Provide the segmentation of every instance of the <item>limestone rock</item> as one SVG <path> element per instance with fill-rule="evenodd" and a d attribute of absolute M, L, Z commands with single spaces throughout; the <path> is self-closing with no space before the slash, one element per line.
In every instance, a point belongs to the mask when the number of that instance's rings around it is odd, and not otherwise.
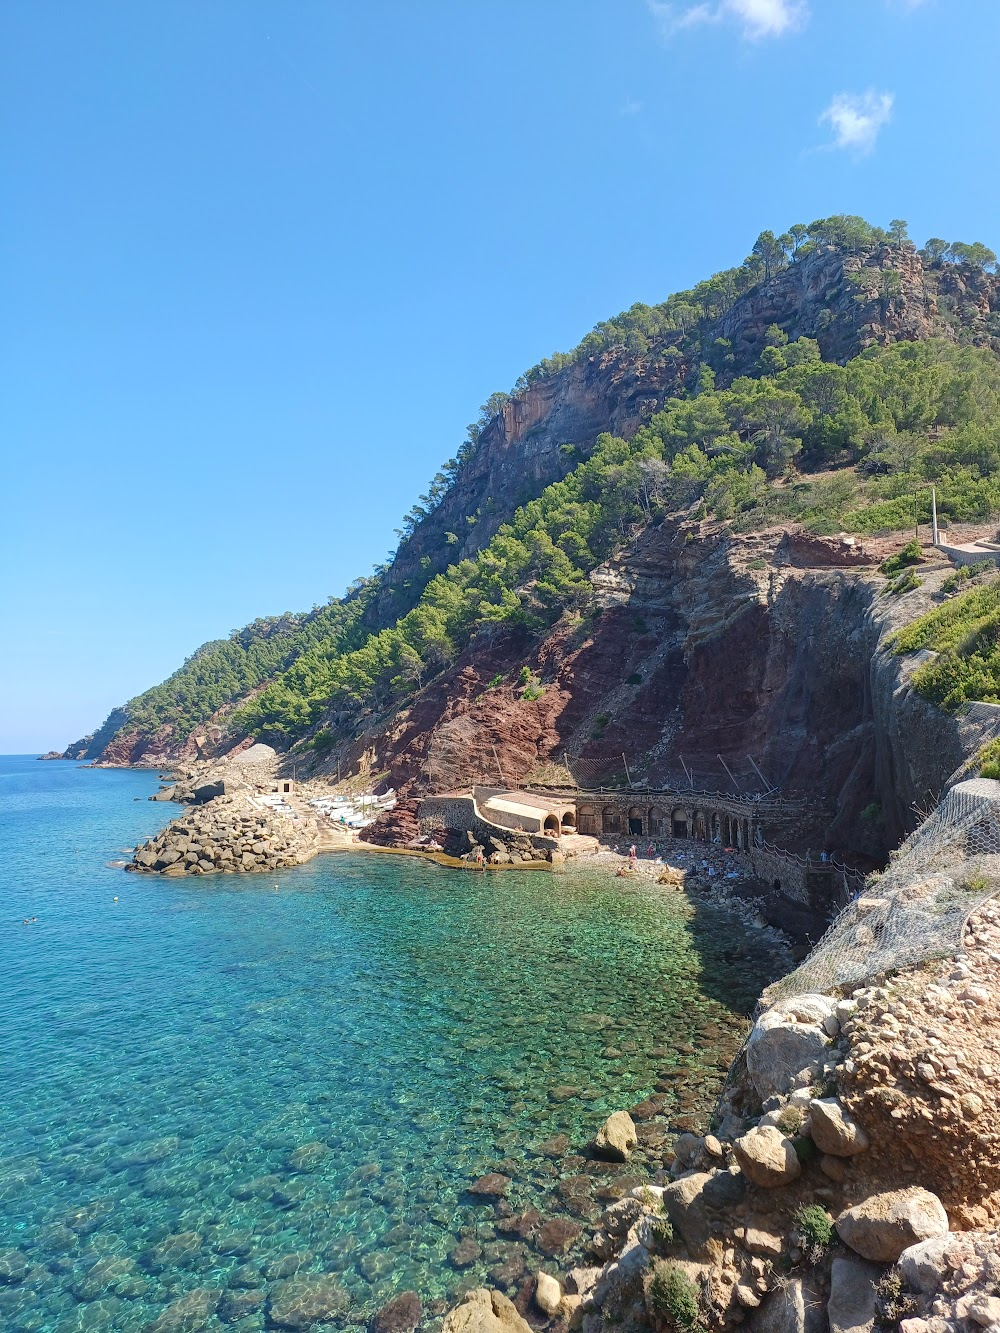
<path fill-rule="evenodd" d="M 745 1135 L 735 1141 L 734 1150 L 738 1163 L 746 1175 L 754 1184 L 767 1188 L 773 1188 L 790 1183 L 801 1174 L 801 1166 L 792 1141 L 772 1125 L 752 1129 Z"/>
<path fill-rule="evenodd" d="M 731 1218 L 733 1209 L 742 1203 L 746 1188 L 745 1179 L 738 1173 L 721 1170 L 708 1173 L 698 1173 L 683 1177 L 664 1188 L 662 1198 L 664 1213 L 694 1259 L 708 1261 L 712 1256 L 717 1242 L 714 1237 L 722 1220 Z"/>
<path fill-rule="evenodd" d="M 938 1197 L 920 1186 L 874 1195 L 861 1203 L 844 1211 L 836 1220 L 837 1232 L 845 1243 L 864 1258 L 883 1263 L 894 1263 L 906 1249 L 925 1239 L 946 1234 L 948 1230 L 947 1215 Z"/>
<path fill-rule="evenodd" d="M 756 1021 L 747 1043 L 747 1064 L 750 1076 L 759 1095 L 763 1099 L 790 1091 L 799 1072 L 822 1059 L 831 1042 L 823 1026 L 826 1019 L 835 1015 L 835 1002 L 827 996 L 807 994 L 778 1002 Z"/>
<path fill-rule="evenodd" d="M 950 1234 L 934 1236 L 910 1246 L 901 1253 L 898 1260 L 900 1272 L 909 1286 L 915 1291 L 930 1293 L 935 1290 L 942 1274 L 950 1270 L 945 1257 L 953 1238 Z"/>
<path fill-rule="evenodd" d="M 594 1148 L 601 1155 L 614 1160 L 627 1161 L 631 1151 L 638 1143 L 636 1128 L 631 1116 L 626 1111 L 618 1111 L 610 1115 L 598 1131 L 594 1141 Z"/>
<path fill-rule="evenodd" d="M 539 1272 L 536 1280 L 535 1301 L 539 1308 L 548 1316 L 553 1316 L 559 1308 L 562 1298 L 562 1292 L 559 1281 L 555 1278 L 543 1272 Z"/>
<path fill-rule="evenodd" d="M 812 1100 L 809 1104 L 811 1135 L 817 1147 L 823 1153 L 838 1157 L 851 1157 L 867 1151 L 869 1144 L 865 1133 L 835 1097 Z"/>
<path fill-rule="evenodd" d="M 530 1326 L 521 1316 L 511 1301 L 500 1292 L 479 1288 L 469 1292 L 462 1302 L 448 1313 L 444 1320 L 441 1333 L 532 1333 Z"/>
<path fill-rule="evenodd" d="M 876 1314 L 876 1287 L 884 1272 L 882 1267 L 862 1260 L 848 1257 L 837 1257 L 832 1262 L 830 1295 L 827 1312 L 831 1333 L 870 1333 L 874 1326 Z"/>

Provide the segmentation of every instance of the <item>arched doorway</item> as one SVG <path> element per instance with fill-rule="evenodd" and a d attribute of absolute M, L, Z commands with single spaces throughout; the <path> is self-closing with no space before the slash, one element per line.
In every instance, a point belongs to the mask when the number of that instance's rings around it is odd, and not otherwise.
<path fill-rule="evenodd" d="M 712 843 L 719 843 L 722 837 L 720 816 L 717 813 L 712 815 L 711 823 L 712 835 Z"/>
<path fill-rule="evenodd" d="M 622 819 L 620 811 L 614 808 L 609 807 L 604 809 L 602 813 L 602 829 L 604 834 L 608 836 L 619 836 L 622 831 Z"/>
<path fill-rule="evenodd" d="M 648 832 L 651 837 L 662 837 L 666 835 L 665 819 L 665 815 L 663 811 L 660 807 L 652 807 L 649 812 L 648 821 Z"/>
<path fill-rule="evenodd" d="M 688 815 L 685 809 L 678 807 L 673 810 L 671 816 L 672 836 L 679 838 L 684 838 L 688 837 Z"/>
<path fill-rule="evenodd" d="M 634 807 L 629 809 L 628 814 L 628 827 L 630 836 L 642 837 L 644 833 L 644 824 L 643 813 L 641 809 Z"/>
<path fill-rule="evenodd" d="M 543 829 L 543 833 L 559 836 L 560 830 L 560 824 L 559 817 L 554 813 L 546 816 L 544 820 Z"/>
<path fill-rule="evenodd" d="M 578 827 L 581 834 L 596 836 L 599 831 L 598 813 L 595 807 L 591 805 L 581 805 L 578 809 Z"/>

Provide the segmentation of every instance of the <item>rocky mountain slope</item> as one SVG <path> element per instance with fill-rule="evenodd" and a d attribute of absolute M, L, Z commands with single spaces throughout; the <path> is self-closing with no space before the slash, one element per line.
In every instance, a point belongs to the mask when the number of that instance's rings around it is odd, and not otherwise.
<path fill-rule="evenodd" d="M 434 576 L 481 551 L 519 507 L 580 466 L 604 431 L 629 440 L 670 400 L 696 391 L 710 368 L 720 386 L 757 373 L 775 337 L 814 339 L 822 358 L 839 364 L 867 348 L 934 337 L 989 348 L 999 347 L 1000 278 L 978 264 L 946 262 L 932 246 L 925 252 L 849 218 L 812 224 L 813 236 L 793 254 L 747 263 L 657 307 L 637 307 L 591 334 L 574 353 L 525 376 L 450 470 L 450 480 L 404 536 L 391 564 L 342 602 L 311 616 L 278 618 L 264 635 L 251 626 L 218 645 L 206 645 L 169 681 L 114 712 L 97 732 L 68 748 L 67 756 L 101 763 L 162 765 L 173 760 L 213 755 L 250 742 L 239 708 L 314 648 L 331 657 L 351 649 L 411 609 Z M 557 730 L 542 725 L 549 702 L 538 710 L 540 730 L 524 742 L 526 759 L 546 758 L 568 745 L 589 761 L 594 750 L 638 756 L 629 721 L 647 712 L 646 722 L 678 729 L 683 700 L 666 706 L 683 679 L 686 700 L 703 715 L 698 727 L 684 723 L 684 753 L 720 773 L 717 756 L 753 746 L 755 762 L 770 761 L 762 716 L 748 729 L 745 713 L 774 664 L 773 653 L 755 664 L 759 685 L 696 684 L 709 652 L 736 643 L 741 632 L 759 648 L 752 611 L 710 649 L 696 649 L 697 636 L 664 634 L 668 620 L 699 600 L 696 562 L 671 559 L 669 579 L 692 581 L 687 595 L 653 586 L 664 570 L 664 534 L 622 533 L 639 587 L 633 600 L 610 596 L 608 616 L 591 640 L 563 627 L 547 646 L 505 647 L 480 633 L 473 653 L 432 682 L 394 722 L 398 737 L 414 734 L 413 714 L 462 706 L 464 685 L 504 673 L 512 651 L 532 656 L 548 674 L 553 654 L 567 654 L 557 673 L 563 689 L 572 670 L 573 697 Z M 476 764 L 456 765 L 455 756 L 475 753 L 461 724 L 438 734 L 429 756 L 418 741 L 407 757 L 400 741 L 392 746 L 387 766 L 408 782 L 421 770 L 426 780 L 476 776 Z M 648 601 L 646 644 L 638 631 L 619 636 L 617 626 L 643 618 Z M 775 754 L 774 761 L 788 782 L 797 780 L 790 756 Z M 371 729 L 362 707 L 358 723 L 346 723 L 355 738 Z M 619 696 L 623 680 L 638 674 L 644 678 L 630 696 Z M 663 771 L 670 743 L 663 734 L 664 762 L 652 762 L 650 778 Z M 708 696 L 716 689 L 729 689 L 722 702 Z M 449 687 L 457 691 L 449 705 L 442 698 Z M 343 753 L 358 749 L 351 738 Z"/>

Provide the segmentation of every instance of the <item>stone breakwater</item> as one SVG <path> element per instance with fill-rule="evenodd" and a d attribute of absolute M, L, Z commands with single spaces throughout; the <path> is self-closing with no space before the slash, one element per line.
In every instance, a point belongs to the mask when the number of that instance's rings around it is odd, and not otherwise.
<path fill-rule="evenodd" d="M 319 831 L 316 821 L 304 816 L 285 816 L 257 806 L 247 795 L 217 796 L 206 806 L 196 807 L 173 821 L 161 832 L 137 848 L 126 870 L 170 875 L 265 871 L 298 865 L 310 859 L 318 849 Z"/>
<path fill-rule="evenodd" d="M 759 1016 L 732 1072 L 709 1134 L 680 1133 L 667 1167 L 606 1209 L 589 1238 L 583 1263 L 556 1276 L 543 1265 L 508 1304 L 496 1293 L 474 1292 L 446 1317 L 444 1333 L 526 1333 L 525 1318 L 587 1333 L 745 1328 L 755 1333 L 814 1333 L 897 1328 L 902 1333 L 969 1333 L 1000 1327 L 1000 1239 L 995 1229 L 1000 1210 L 1000 1014 L 996 1011 L 1000 970 L 1000 909 L 988 904 L 970 921 L 959 957 L 918 967 L 845 995 L 805 994 L 778 1002 Z M 595 1146 L 629 1157 L 636 1127 L 627 1113 L 617 1113 L 598 1135 Z"/>

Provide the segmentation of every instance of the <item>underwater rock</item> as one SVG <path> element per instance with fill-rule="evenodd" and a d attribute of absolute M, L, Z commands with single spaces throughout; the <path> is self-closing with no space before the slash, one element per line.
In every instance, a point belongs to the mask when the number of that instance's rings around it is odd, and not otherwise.
<path fill-rule="evenodd" d="M 421 1322 L 422 1310 L 420 1299 L 415 1291 L 404 1291 L 392 1299 L 375 1314 L 369 1325 L 370 1333 L 413 1333 Z"/>
<path fill-rule="evenodd" d="M 268 1315 L 270 1322 L 280 1328 L 295 1329 L 308 1329 L 312 1323 L 329 1322 L 346 1314 L 351 1304 L 349 1295 L 341 1285 L 328 1275 L 301 1275 L 277 1284 L 271 1294 L 268 1306 Z"/>

